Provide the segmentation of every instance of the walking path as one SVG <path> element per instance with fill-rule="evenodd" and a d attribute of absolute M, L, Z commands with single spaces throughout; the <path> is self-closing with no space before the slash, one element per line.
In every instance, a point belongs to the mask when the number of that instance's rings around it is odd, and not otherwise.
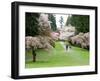
<path fill-rule="evenodd" d="M 70 51 L 70 50 L 69 46 L 68 49 L 66 50 L 66 46 L 65 46 L 64 42 L 60 42 L 60 43 L 63 47 L 66 53 L 66 51 L 68 52 Z"/>

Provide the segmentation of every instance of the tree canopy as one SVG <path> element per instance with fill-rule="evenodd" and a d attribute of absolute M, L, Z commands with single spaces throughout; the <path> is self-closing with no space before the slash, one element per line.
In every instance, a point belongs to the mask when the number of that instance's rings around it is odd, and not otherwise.
<path fill-rule="evenodd" d="M 68 16 L 67 20 L 65 24 L 67 27 L 70 23 L 71 25 L 71 16 Z"/>
<path fill-rule="evenodd" d="M 48 14 L 49 21 L 51 21 L 50 26 L 51 24 L 51 28 L 54 32 L 55 31 L 57 30 L 56 21 L 56 20 L 53 14 Z"/>
<path fill-rule="evenodd" d="M 66 25 L 67 25 L 71 24 L 73 27 L 74 25 L 77 30 L 77 32 L 85 32 L 83 33 L 88 32 L 89 32 L 89 16 L 87 15 L 73 15 L 70 17 L 68 17 Z"/>
<path fill-rule="evenodd" d="M 39 27 L 38 22 L 37 18 L 38 19 L 39 18 L 39 14 L 37 13 L 26 13 L 25 16 L 26 14 L 25 22 L 26 20 L 25 24 L 26 26 L 25 33 L 26 31 L 26 36 L 34 36 L 39 34 L 38 27 Z"/>

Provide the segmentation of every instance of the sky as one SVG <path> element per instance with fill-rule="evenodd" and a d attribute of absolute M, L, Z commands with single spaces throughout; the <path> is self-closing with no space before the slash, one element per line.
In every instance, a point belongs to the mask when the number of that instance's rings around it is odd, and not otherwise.
<path fill-rule="evenodd" d="M 59 21 L 61 16 L 62 16 L 64 21 L 63 25 L 65 25 L 66 21 L 67 21 L 68 15 L 59 14 L 55 14 L 56 20 L 57 29 L 58 28 L 60 28 L 60 22 Z"/>

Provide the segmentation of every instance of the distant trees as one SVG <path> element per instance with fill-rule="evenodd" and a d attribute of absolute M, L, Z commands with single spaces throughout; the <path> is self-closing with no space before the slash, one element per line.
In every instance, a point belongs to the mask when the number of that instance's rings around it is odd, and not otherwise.
<path fill-rule="evenodd" d="M 48 14 L 48 18 L 50 22 L 51 28 L 54 32 L 55 31 L 57 30 L 56 20 L 53 14 Z"/>
<path fill-rule="evenodd" d="M 60 23 L 61 29 L 63 26 L 64 21 L 62 16 L 61 16 L 59 21 Z"/>
<path fill-rule="evenodd" d="M 26 36 L 34 36 L 39 34 L 38 27 L 39 27 L 38 22 L 37 18 L 38 19 L 39 18 L 39 14 L 37 13 L 26 13 L 25 16 L 26 14 L 25 18 L 26 16 L 25 21 L 26 28 L 25 26 L 26 30 L 25 28 Z"/>
<path fill-rule="evenodd" d="M 70 23 L 71 25 L 71 16 L 69 15 L 65 24 L 67 27 Z"/>
<path fill-rule="evenodd" d="M 66 25 L 72 24 L 70 25 L 74 26 L 75 26 L 75 27 L 78 33 L 79 32 L 85 32 L 83 33 L 89 32 L 89 16 L 87 15 L 73 15 L 70 17 L 71 16 L 68 17 Z"/>
<path fill-rule="evenodd" d="M 74 36 L 69 38 L 69 42 L 73 45 L 74 45 L 78 46 L 82 48 L 89 49 L 90 44 L 89 39 L 89 16 L 87 15 L 72 15 L 70 16 L 69 14 L 66 24 L 67 26 L 71 25 L 74 26 L 77 32 L 76 31 L 77 35 Z"/>
<path fill-rule="evenodd" d="M 26 14 L 25 23 L 26 27 L 25 32 L 26 32 L 26 36 L 33 36 L 41 34 L 40 33 L 39 29 L 38 31 L 39 27 L 39 21 L 38 21 L 40 14 L 38 13 L 26 13 L 25 16 Z M 48 14 L 48 20 L 51 22 L 49 22 L 51 26 L 51 29 L 54 31 L 58 30 L 57 29 L 56 20 L 53 14 Z"/>

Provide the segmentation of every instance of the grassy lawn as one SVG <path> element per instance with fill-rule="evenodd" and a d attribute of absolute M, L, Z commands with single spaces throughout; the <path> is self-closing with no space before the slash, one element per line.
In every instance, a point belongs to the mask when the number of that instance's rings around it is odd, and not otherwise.
<path fill-rule="evenodd" d="M 26 59 L 25 66 L 27 68 L 35 68 L 39 67 L 37 68 L 42 67 L 53 67 L 68 66 L 77 66 L 88 65 L 89 63 L 89 52 L 88 50 L 77 47 L 72 46 L 72 48 L 68 51 L 65 50 L 63 46 L 60 42 L 56 42 L 56 47 L 48 51 L 40 49 L 36 51 L 37 55 L 37 59 L 36 59 L 37 61 L 36 62 L 32 62 L 32 56 L 31 51 L 26 53 L 26 56 L 25 61 Z"/>

